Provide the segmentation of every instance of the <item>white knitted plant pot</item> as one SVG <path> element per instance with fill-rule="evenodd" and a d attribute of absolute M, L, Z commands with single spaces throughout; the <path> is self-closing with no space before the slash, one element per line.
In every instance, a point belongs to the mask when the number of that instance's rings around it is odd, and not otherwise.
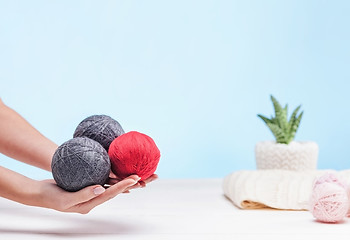
<path fill-rule="evenodd" d="M 318 145 L 314 142 L 299 142 L 293 141 L 288 144 L 283 144 L 277 143 L 273 141 L 264 141 L 262 142 L 258 142 L 255 147 L 255 155 L 256 159 L 257 169 L 280 169 L 301 171 L 304 170 L 312 170 L 316 169 L 317 165 L 318 153 Z"/>

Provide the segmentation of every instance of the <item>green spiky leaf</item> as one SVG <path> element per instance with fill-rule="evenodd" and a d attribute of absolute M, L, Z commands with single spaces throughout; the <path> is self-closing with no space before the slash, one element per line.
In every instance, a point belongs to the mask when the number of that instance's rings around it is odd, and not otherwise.
<path fill-rule="evenodd" d="M 275 113 L 275 117 L 280 128 L 285 132 L 288 126 L 287 121 L 287 115 L 286 111 L 285 111 L 277 100 L 278 99 L 274 98 L 271 94 L 271 101 L 273 102 Z"/>
<path fill-rule="evenodd" d="M 292 140 L 293 140 L 297 131 L 299 127 L 299 125 L 303 115 L 303 110 L 296 119 L 291 127 L 290 136 Z"/>
<path fill-rule="evenodd" d="M 262 115 L 258 114 L 258 118 L 259 116 L 266 124 L 270 123 L 274 123 L 274 121 L 273 120 L 266 117 Z"/>
<path fill-rule="evenodd" d="M 288 114 L 288 104 L 286 104 L 284 108 L 284 110 L 287 116 Z"/>
<path fill-rule="evenodd" d="M 294 131 L 292 130 L 292 126 L 294 125 L 297 118 L 298 111 L 300 110 L 301 106 L 300 104 L 293 112 L 290 118 L 289 123 L 289 132 L 290 132 Z"/>
<path fill-rule="evenodd" d="M 267 126 L 268 126 L 275 137 L 278 143 L 286 143 L 287 141 L 285 134 L 280 127 L 274 124 L 268 123 Z"/>
<path fill-rule="evenodd" d="M 282 143 L 289 144 L 294 138 L 299 126 L 303 113 L 302 111 L 298 116 L 301 105 L 298 106 L 293 112 L 289 120 L 288 119 L 288 107 L 287 103 L 283 109 L 280 104 L 274 96 L 270 96 L 274 108 L 275 116 L 271 116 L 270 119 L 262 115 L 258 114 L 258 117 L 262 119 L 269 128 L 275 137 L 278 143 Z"/>

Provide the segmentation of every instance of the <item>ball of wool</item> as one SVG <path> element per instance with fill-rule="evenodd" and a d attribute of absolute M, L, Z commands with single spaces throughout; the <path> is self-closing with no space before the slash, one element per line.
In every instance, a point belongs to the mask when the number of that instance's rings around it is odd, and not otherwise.
<path fill-rule="evenodd" d="M 318 220 L 322 222 L 331 223 L 335 223 L 341 221 L 347 215 L 349 204 L 349 199 L 346 190 L 341 186 L 337 184 L 326 182 L 315 185 L 313 190 L 310 201 L 310 210 L 314 217 Z"/>
<path fill-rule="evenodd" d="M 113 172 L 120 178 L 124 178 L 130 175 L 135 174 L 142 178 L 140 180 L 144 180 L 151 176 L 155 171 L 157 167 L 160 157 L 160 152 L 158 148 L 152 138 L 144 134 L 135 131 L 131 131 L 122 135 L 114 140 L 111 144 L 108 152 L 111 162 L 111 167 Z"/>
<path fill-rule="evenodd" d="M 107 151 L 97 142 L 91 139 L 84 137 L 78 137 L 67 141 L 58 147 L 53 156 L 51 166 L 54 179 L 58 186 L 68 191 L 77 191 L 88 186 L 97 184 L 103 186 L 106 182 L 109 176 L 111 166 Z"/>
<path fill-rule="evenodd" d="M 326 173 L 320 177 L 317 178 L 314 183 L 314 188 L 318 185 L 326 182 L 335 184 L 340 186 L 344 188 L 345 189 L 347 189 L 347 185 L 345 181 L 341 178 L 330 172 L 328 172 Z"/>
<path fill-rule="evenodd" d="M 110 145 L 113 140 L 123 134 L 125 133 L 119 122 L 108 116 L 104 115 L 94 115 L 89 117 L 88 117 L 81 122 L 79 124 L 75 130 L 73 137 L 87 137 L 92 139 L 98 142 L 108 151 Z"/>

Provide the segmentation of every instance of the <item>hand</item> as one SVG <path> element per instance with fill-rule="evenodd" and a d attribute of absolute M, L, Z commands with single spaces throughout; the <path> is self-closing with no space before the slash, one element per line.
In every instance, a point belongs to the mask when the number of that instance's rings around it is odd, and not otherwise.
<path fill-rule="evenodd" d="M 123 193 L 129 193 L 130 191 L 130 190 L 138 188 L 143 188 L 147 186 L 145 185 L 159 178 L 157 174 L 153 174 L 148 178 L 146 180 L 137 182 L 136 184 L 132 186 L 127 188 Z M 122 181 L 123 180 L 118 177 L 111 171 L 110 174 L 109 179 L 107 182 L 107 187 L 109 187 Z"/>
<path fill-rule="evenodd" d="M 76 192 L 68 192 L 64 190 L 57 186 L 54 180 L 45 180 L 39 182 L 39 189 L 38 202 L 34 205 L 53 209 L 64 212 L 74 212 L 78 213 L 85 214 L 89 213 L 93 208 L 113 198 L 119 194 L 134 188 L 134 186 L 140 184 L 137 182 L 141 179 L 136 175 L 132 175 L 122 180 L 117 182 L 113 185 L 106 189 L 99 185 L 89 186 L 80 190 Z"/>

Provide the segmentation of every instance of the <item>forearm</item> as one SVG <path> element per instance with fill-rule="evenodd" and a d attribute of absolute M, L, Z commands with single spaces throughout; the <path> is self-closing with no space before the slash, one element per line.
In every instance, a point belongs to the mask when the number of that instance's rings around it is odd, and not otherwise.
<path fill-rule="evenodd" d="M 5 168 L 0 167 L 0 196 L 23 204 L 35 206 L 39 205 L 38 203 L 40 190 L 39 186 L 40 186 L 39 182 L 29 178 Z"/>
<path fill-rule="evenodd" d="M 1 98 L 0 100 L 0 152 L 10 157 L 34 166 L 50 171 L 51 160 L 54 153 L 57 148 L 57 145 L 42 135 L 23 118 L 13 110 L 2 103 Z"/>

